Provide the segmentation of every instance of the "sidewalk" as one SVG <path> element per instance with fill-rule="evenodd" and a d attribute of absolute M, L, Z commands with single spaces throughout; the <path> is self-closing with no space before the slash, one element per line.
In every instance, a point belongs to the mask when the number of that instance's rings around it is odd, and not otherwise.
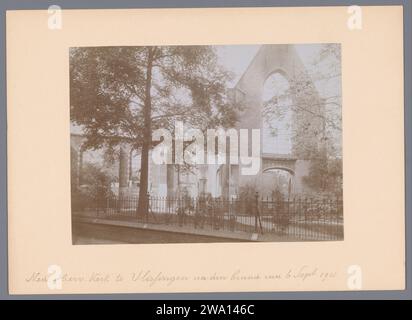
<path fill-rule="evenodd" d="M 87 223 L 91 224 L 102 225 L 131 228 L 136 229 L 143 229 L 146 231 L 153 230 L 153 231 L 179 234 L 186 234 L 202 236 L 228 239 L 229 242 L 237 241 L 266 242 L 275 242 L 296 241 L 300 240 L 290 236 L 271 233 L 265 233 L 265 234 L 236 231 L 205 229 L 196 229 L 191 226 L 168 225 L 164 224 L 147 223 L 135 221 L 130 219 L 126 220 L 125 219 L 119 220 L 103 218 L 73 216 L 74 222 Z"/>

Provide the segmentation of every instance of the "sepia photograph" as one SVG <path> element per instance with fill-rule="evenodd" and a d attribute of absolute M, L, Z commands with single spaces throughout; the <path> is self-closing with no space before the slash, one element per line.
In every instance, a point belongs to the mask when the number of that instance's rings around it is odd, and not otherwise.
<path fill-rule="evenodd" d="M 73 244 L 210 242 L 277 241 L 330 241 L 343 240 L 341 113 L 341 49 L 339 43 L 321 44 L 282 44 L 206 46 L 75 47 L 70 49 L 71 200 Z"/>
<path fill-rule="evenodd" d="M 250 7 L 102 8 L 72 10 L 53 5 L 47 10 L 11 10 L 6 13 L 7 57 L 7 229 L 5 286 L 10 296 L 58 298 L 81 297 L 141 299 L 160 297 L 182 299 L 247 298 L 356 297 L 379 294 L 387 296 L 408 289 L 408 219 L 406 150 L 407 86 L 406 72 L 405 7 L 360 5 L 254 7 Z M 253 304 L 234 304 L 210 309 L 206 307 L 158 303 L 149 314 L 194 317 L 208 313 L 254 315 Z"/>

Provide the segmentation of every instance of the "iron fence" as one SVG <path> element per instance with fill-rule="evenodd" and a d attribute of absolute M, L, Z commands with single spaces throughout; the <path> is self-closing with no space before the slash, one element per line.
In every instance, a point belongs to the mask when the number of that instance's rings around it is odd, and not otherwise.
<path fill-rule="evenodd" d="M 118 219 L 137 219 L 149 223 L 187 227 L 198 229 L 269 234 L 300 240 L 343 240 L 343 209 L 342 200 L 297 198 L 286 200 L 263 198 L 232 199 L 204 197 L 195 198 L 185 197 L 166 197 L 148 196 L 147 211 L 138 213 L 138 197 L 132 196 L 111 196 L 99 201 L 91 202 L 77 210 L 78 214 Z M 72 204 L 75 209 L 75 203 Z"/>

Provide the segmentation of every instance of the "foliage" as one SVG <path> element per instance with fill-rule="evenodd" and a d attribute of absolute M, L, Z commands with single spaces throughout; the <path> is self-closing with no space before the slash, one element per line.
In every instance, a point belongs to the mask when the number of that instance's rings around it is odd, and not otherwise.
<path fill-rule="evenodd" d="M 95 206 L 99 207 L 103 207 L 106 205 L 106 201 L 108 197 L 112 196 L 111 192 L 110 183 L 110 177 L 100 168 L 94 164 L 86 163 L 82 169 L 82 185 L 78 187 L 74 187 L 72 184 L 72 201 L 78 209 L 83 210 L 86 208 Z M 72 180 L 74 180 L 75 171 L 72 171 Z"/>
<path fill-rule="evenodd" d="M 150 93 L 151 103 L 150 109 L 151 129 L 162 128 L 174 129 L 174 120 L 181 120 L 194 127 L 204 129 L 209 127 L 230 126 L 236 122 L 235 109 L 230 107 L 226 95 L 226 83 L 229 79 L 229 75 L 217 63 L 216 55 L 212 47 L 204 46 L 166 46 L 164 47 L 105 47 L 73 48 L 70 52 L 71 120 L 82 126 L 87 137 L 87 145 L 93 148 L 105 145 L 117 145 L 121 139 L 126 140 L 133 144 L 137 149 L 142 146 L 143 130 L 145 128 L 144 117 L 146 95 Z M 153 52 L 151 57 L 152 69 L 152 80 L 149 92 L 146 91 L 149 52 Z"/>
<path fill-rule="evenodd" d="M 327 86 L 335 78 L 340 76 L 340 46 L 336 44 L 325 44 L 320 49 L 318 57 L 312 64 L 312 68 L 288 78 L 289 86 L 284 92 L 276 95 L 264 102 L 262 115 L 267 123 L 281 121 L 290 111 L 293 115 L 292 138 L 295 149 L 294 153 L 302 158 L 312 158 L 315 150 L 322 146 L 327 146 L 329 154 L 336 155 L 341 152 L 337 149 L 335 145 L 334 137 L 340 137 L 342 129 L 341 98 L 340 93 L 334 94 L 330 96 L 320 96 L 314 84 L 316 82 L 322 83 L 322 86 Z M 289 97 L 293 97 L 291 102 Z M 284 102 L 289 100 L 289 104 Z"/>
<path fill-rule="evenodd" d="M 342 195 L 342 159 L 338 158 L 328 158 L 325 156 L 320 156 L 311 161 L 311 166 L 309 170 L 309 175 L 302 181 L 316 193 L 321 193 L 340 198 Z"/>
<path fill-rule="evenodd" d="M 99 148 L 103 146 L 113 153 L 121 142 L 128 142 L 136 149 L 141 149 L 141 171 L 140 178 L 139 211 L 147 211 L 146 197 L 148 181 L 148 154 L 153 145 L 151 138 L 152 130 L 159 128 L 165 128 L 173 131 L 175 120 L 183 120 L 187 125 L 204 130 L 208 128 L 233 126 L 236 120 L 236 109 L 229 103 L 226 93 L 226 85 L 230 75 L 218 65 L 215 50 L 210 46 L 143 46 L 139 47 L 99 47 L 73 48 L 70 52 L 70 94 L 71 120 L 82 127 L 86 138 L 85 148 Z"/>

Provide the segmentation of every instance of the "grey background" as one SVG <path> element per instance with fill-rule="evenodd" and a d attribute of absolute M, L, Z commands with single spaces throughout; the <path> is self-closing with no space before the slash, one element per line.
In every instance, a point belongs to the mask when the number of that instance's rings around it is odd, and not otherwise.
<path fill-rule="evenodd" d="M 338 0 L 297 0 L 293 1 L 279 0 L 193 0 L 189 1 L 181 0 L 102 0 L 98 2 L 90 0 L 51 1 L 39 0 L 35 1 L 13 0 L 1 0 L 0 5 L 2 33 L 1 37 L 0 64 L 1 83 L 0 90 L 0 204 L 0 299 L 116 299 L 203 299 L 343 299 L 412 299 L 411 278 L 411 247 L 412 240 L 411 236 L 412 198 L 407 196 L 411 193 L 412 127 L 408 120 L 412 119 L 411 78 L 411 30 L 412 2 L 408 0 L 360 0 L 356 1 Z M 405 121 L 406 209 L 406 247 L 407 289 L 403 291 L 313 292 L 296 293 L 292 292 L 251 293 L 207 293 L 157 294 L 128 294 L 74 295 L 28 295 L 12 296 L 8 295 L 7 215 L 7 165 L 6 112 L 6 55 L 5 38 L 6 28 L 5 15 L 6 10 L 31 9 L 46 9 L 52 4 L 61 6 L 62 9 L 132 8 L 189 7 L 253 7 L 288 6 L 335 6 L 358 5 L 362 6 L 371 5 L 404 5 L 404 43 L 405 117 Z"/>

